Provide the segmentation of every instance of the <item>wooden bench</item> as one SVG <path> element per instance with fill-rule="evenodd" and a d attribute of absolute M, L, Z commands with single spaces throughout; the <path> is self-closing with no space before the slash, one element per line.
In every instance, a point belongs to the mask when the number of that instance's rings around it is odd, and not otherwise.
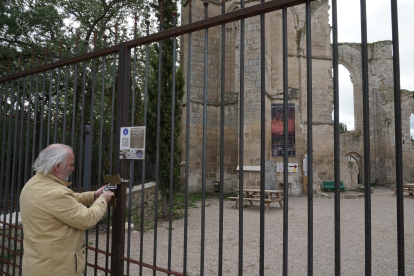
<path fill-rule="evenodd" d="M 335 186 L 335 182 L 333 181 L 322 181 L 323 188 L 326 192 L 329 188 L 330 189 L 334 190 Z M 343 185 L 343 181 L 340 181 L 340 190 L 344 192 L 346 188 Z"/>
<path fill-rule="evenodd" d="M 265 198 L 264 201 L 266 204 L 266 211 L 267 213 L 270 207 L 270 203 L 279 202 L 281 208 L 283 208 L 283 202 L 282 204 L 283 198 Z M 250 205 L 253 206 L 253 202 L 251 201 L 261 201 L 261 199 L 256 197 L 250 198 L 252 197 L 245 197 L 244 196 L 243 201 L 249 201 Z M 239 197 L 227 197 L 227 199 L 236 201 L 235 206 L 236 210 L 238 208 L 239 202 Z"/>
<path fill-rule="evenodd" d="M 414 191 L 412 189 L 404 188 L 403 187 L 403 192 L 409 193 L 410 196 L 413 195 Z M 392 189 L 392 191 L 394 191 L 393 197 L 394 196 L 397 194 L 397 190 L 396 189 Z"/>

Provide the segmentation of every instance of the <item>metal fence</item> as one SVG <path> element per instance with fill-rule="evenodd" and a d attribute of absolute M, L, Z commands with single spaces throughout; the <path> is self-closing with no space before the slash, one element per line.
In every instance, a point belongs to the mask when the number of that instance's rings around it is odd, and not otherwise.
<path fill-rule="evenodd" d="M 147 122 L 148 47 L 150 43 L 161 43 L 167 39 L 173 39 L 175 43 L 177 37 L 188 34 L 187 103 L 190 104 L 192 71 L 191 64 L 192 32 L 204 30 L 204 74 L 203 155 L 200 260 L 200 275 L 204 275 L 206 186 L 207 100 L 207 66 L 209 29 L 216 26 L 222 26 L 220 168 L 220 172 L 224 171 L 224 162 L 225 42 L 225 24 L 240 20 L 240 110 L 244 110 L 244 50 L 245 18 L 260 16 L 261 97 L 260 204 L 260 250 L 259 275 L 265 275 L 265 137 L 266 133 L 265 118 L 265 17 L 268 12 L 282 9 L 283 19 L 283 70 L 284 144 L 288 145 L 288 100 L 287 7 L 306 3 L 307 101 L 307 142 L 309 171 L 308 208 L 308 275 L 313 275 L 313 173 L 312 92 L 311 1 L 299 0 L 274 0 L 247 7 L 241 2 L 241 8 L 225 14 L 225 1 L 222 2 L 222 15 L 208 18 L 208 2 L 204 2 L 205 10 L 205 19 L 193 23 L 190 5 L 189 23 L 149 35 L 149 28 L 146 36 L 112 46 L 89 52 L 86 42 L 83 51 L 77 45 L 74 52 L 68 47 L 66 57 L 60 53 L 57 61 L 53 53 L 47 53 L 42 61 L 32 59 L 29 64 L 19 62 L 2 71 L 0 82 L 1 103 L 0 136 L 2 140 L 0 181 L 2 238 L 1 251 L 1 273 L 7 275 L 21 275 L 22 236 L 18 218 L 9 214 L 19 214 L 19 194 L 25 182 L 34 174 L 31 165 L 39 151 L 49 144 L 58 142 L 71 145 L 76 155 L 77 169 L 72 177 L 74 190 L 89 190 L 91 186 L 101 187 L 102 175 L 119 173 L 123 179 L 135 179 L 133 162 L 119 159 L 120 130 L 122 126 L 134 125 L 134 110 L 136 98 L 136 54 L 139 47 L 145 47 L 145 96 L 144 126 Z M 87 242 L 91 231 L 95 233 L 95 247 L 87 246 L 89 254 L 95 254 L 94 263 L 88 262 L 86 274 L 102 271 L 114 275 L 130 274 L 130 264 L 139 265 L 141 276 L 143 267 L 171 275 L 187 275 L 188 193 L 188 177 L 186 177 L 185 192 L 184 237 L 182 271 L 174 272 L 171 268 L 172 251 L 171 240 L 171 204 L 169 222 L 168 268 L 157 267 L 157 214 L 154 218 L 154 258 L 151 264 L 143 263 L 143 230 L 140 234 L 139 260 L 135 260 L 130 256 L 131 227 L 125 235 L 126 189 L 118 189 L 115 194 L 120 203 L 118 208 L 107 212 L 107 222 L 103 224 L 107 234 L 104 248 L 98 246 L 101 223 L 87 233 Z M 397 0 L 391 0 L 393 38 L 396 159 L 398 259 L 398 275 L 405 275 L 404 254 L 404 224 L 403 215 L 401 109 L 397 9 Z M 361 0 L 361 16 L 364 122 L 365 244 L 365 275 L 372 275 L 370 167 L 367 37 L 366 16 L 366 1 Z M 335 275 L 341 275 L 339 140 L 339 108 L 335 108 L 334 118 L 335 220 Z M 283 275 L 288 275 L 288 234 L 289 210 L 288 183 L 288 151 L 284 151 L 283 267 Z M 338 87 L 338 58 L 337 1 L 332 0 L 334 95 L 334 107 L 339 106 Z M 223 274 L 223 208 L 224 192 L 220 189 L 218 276 Z M 243 275 L 243 208 L 239 208 L 238 274 Z M 240 111 L 239 140 L 239 167 L 243 168 L 244 128 L 244 114 Z M 189 159 L 190 107 L 186 108 L 186 175 L 189 170 Z M 158 210 L 158 189 L 159 167 L 168 165 L 159 163 L 159 151 L 157 147 L 156 170 L 155 175 L 157 187 L 155 205 Z M 158 101 L 157 146 L 160 141 L 159 119 L 161 91 L 159 87 Z M 243 197 L 243 170 L 239 174 L 239 197 Z M 142 190 L 141 205 L 141 230 L 143 225 L 144 188 Z M 145 180 L 145 160 L 142 164 L 142 184 Z M 220 173 L 220 183 L 224 183 L 223 173 Z M 113 228 L 111 235 L 109 230 L 111 219 Z M 131 209 L 127 221 L 131 223 Z M 99 260 L 103 260 L 104 266 L 99 265 Z M 174 52 L 174 75 L 176 65 Z M 132 180 L 129 186 L 131 196 Z M 161 83 L 161 73 L 157 82 Z M 176 90 L 173 83 L 172 94 Z"/>

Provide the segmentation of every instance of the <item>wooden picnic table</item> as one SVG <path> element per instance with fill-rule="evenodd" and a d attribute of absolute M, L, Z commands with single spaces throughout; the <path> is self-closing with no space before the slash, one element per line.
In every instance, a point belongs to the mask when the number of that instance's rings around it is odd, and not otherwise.
<path fill-rule="evenodd" d="M 281 208 L 283 208 L 283 198 L 281 195 L 283 192 L 283 190 L 265 190 L 265 198 L 264 200 L 267 206 L 266 209 L 266 213 L 269 209 L 270 205 L 270 203 L 279 202 Z M 243 191 L 244 195 L 243 200 L 249 201 L 250 205 L 253 206 L 253 201 L 260 201 L 260 189 L 254 188 L 247 188 L 243 189 Z M 228 197 L 228 199 L 236 201 L 235 206 L 235 208 L 238 208 L 239 202 L 239 198 L 238 196 L 236 197 Z M 236 192 L 239 192 L 239 189 L 235 189 Z"/>
<path fill-rule="evenodd" d="M 403 192 L 409 193 L 410 196 L 414 194 L 414 184 L 403 184 Z M 391 190 L 395 192 L 394 193 L 393 195 L 395 196 L 397 192 L 397 190 L 395 189 Z"/>

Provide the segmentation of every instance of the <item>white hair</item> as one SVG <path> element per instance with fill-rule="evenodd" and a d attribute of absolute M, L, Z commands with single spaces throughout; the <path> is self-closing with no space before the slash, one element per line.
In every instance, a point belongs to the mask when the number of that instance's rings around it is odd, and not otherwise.
<path fill-rule="evenodd" d="M 72 147 L 62 144 L 53 144 L 42 150 L 37 158 L 34 163 L 33 166 L 34 171 L 41 173 L 45 175 L 51 172 L 54 168 L 54 167 L 60 163 L 62 163 L 63 167 L 66 168 L 66 162 L 69 149 L 72 152 Z"/>

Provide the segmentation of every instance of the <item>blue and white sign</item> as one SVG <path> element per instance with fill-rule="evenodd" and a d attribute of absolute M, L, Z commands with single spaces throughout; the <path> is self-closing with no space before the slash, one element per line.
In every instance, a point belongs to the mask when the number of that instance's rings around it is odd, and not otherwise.
<path fill-rule="evenodd" d="M 145 145 L 146 131 L 146 127 L 143 126 L 139 127 L 121 127 L 120 152 L 120 159 L 134 159 L 145 160 Z"/>

